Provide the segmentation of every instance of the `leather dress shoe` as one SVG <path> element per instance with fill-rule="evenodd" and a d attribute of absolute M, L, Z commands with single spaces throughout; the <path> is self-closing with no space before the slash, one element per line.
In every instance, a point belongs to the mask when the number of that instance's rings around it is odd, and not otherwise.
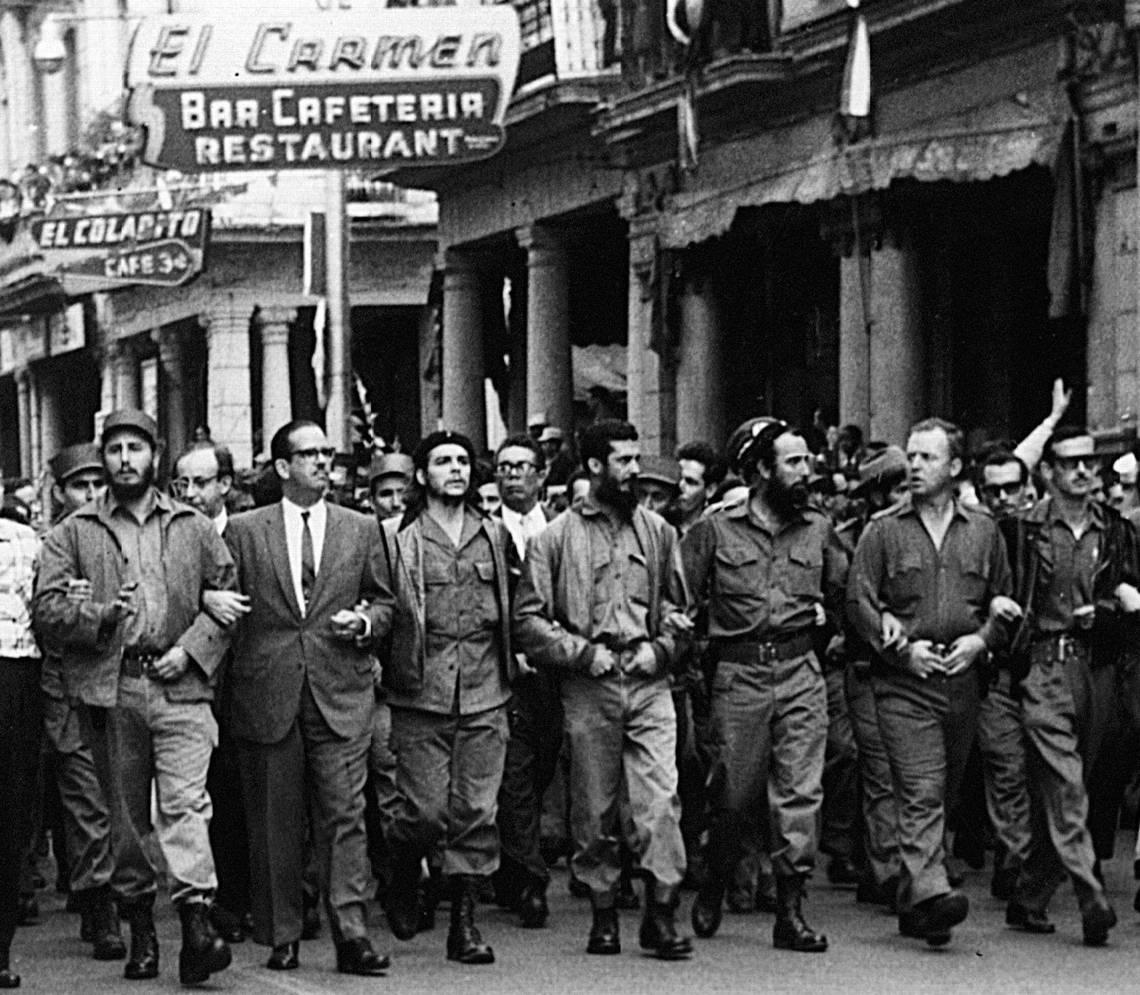
<path fill-rule="evenodd" d="M 846 857 L 834 857 L 829 861 L 827 869 L 827 878 L 830 884 L 838 886 L 847 886 L 858 885 L 862 879 L 859 869 L 852 860 Z"/>
<path fill-rule="evenodd" d="M 538 883 L 533 883 L 526 886 L 521 892 L 518 902 L 518 910 L 520 917 L 520 924 L 523 928 L 536 929 L 545 927 L 549 914 L 549 909 L 545 893 L 545 886 Z"/>
<path fill-rule="evenodd" d="M 338 944 L 336 950 L 337 971 L 341 973 L 365 976 L 378 976 L 386 972 L 391 964 L 387 955 L 376 954 L 367 938 L 357 938 Z"/>
<path fill-rule="evenodd" d="M 20 987 L 21 980 L 20 976 L 8 968 L 0 969 L 0 989 L 14 989 Z"/>
<path fill-rule="evenodd" d="M 1015 901 L 1010 901 L 1007 906 L 1005 918 L 1007 925 L 1024 932 L 1042 935 L 1049 935 L 1055 933 L 1055 926 L 1044 911 L 1032 910 Z"/>
<path fill-rule="evenodd" d="M 1117 917 L 1113 909 L 1106 903 L 1102 906 L 1095 906 L 1082 914 L 1083 942 L 1085 946 L 1102 946 L 1107 942 L 1109 930 L 1117 924 Z"/>
<path fill-rule="evenodd" d="M 299 941 L 274 946 L 265 966 L 269 969 L 277 971 L 296 970 L 299 966 Z"/>
<path fill-rule="evenodd" d="M 215 904 L 210 908 L 209 917 L 211 922 L 218 935 L 229 944 L 243 943 L 246 938 L 246 934 L 242 924 L 242 918 L 238 916 L 221 906 Z"/>
<path fill-rule="evenodd" d="M 899 931 L 901 935 L 925 940 L 931 946 L 942 946 L 950 942 L 952 927 L 961 923 L 968 916 L 969 902 L 965 895 L 957 891 L 953 891 L 936 896 L 917 904 L 908 912 L 901 913 L 899 919 Z"/>
<path fill-rule="evenodd" d="M 721 924 L 723 911 L 724 885 L 710 874 L 694 900 L 691 911 L 691 922 L 695 935 L 701 938 L 709 938 L 715 935 Z"/>
<path fill-rule="evenodd" d="M 616 908 L 595 909 L 593 913 L 593 921 L 588 940 L 587 949 L 587 954 L 604 955 L 615 955 L 621 952 L 618 914 Z"/>

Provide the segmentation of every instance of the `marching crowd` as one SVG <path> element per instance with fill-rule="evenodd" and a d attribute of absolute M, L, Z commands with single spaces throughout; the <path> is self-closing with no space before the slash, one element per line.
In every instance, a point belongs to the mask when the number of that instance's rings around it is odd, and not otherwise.
<path fill-rule="evenodd" d="M 677 920 L 682 888 L 695 891 L 688 918 L 698 939 L 715 935 L 725 909 L 770 908 L 776 948 L 821 953 L 829 939 L 804 918 L 805 887 L 822 853 L 830 882 L 855 886 L 856 901 L 891 908 L 902 936 L 944 946 L 969 912 L 961 870 L 994 849 L 992 888 L 1012 929 L 1050 934 L 1049 901 L 1067 879 L 1074 887 L 1087 946 L 1103 946 L 1118 918 L 1106 897 L 1099 863 L 1111 855 L 1140 734 L 1140 563 L 1135 458 L 1109 470 L 1087 431 L 1063 423 L 1069 397 L 1058 383 L 1051 415 L 1020 444 L 989 444 L 970 458 L 961 429 L 936 417 L 917 422 L 906 439 L 863 443 L 855 428 L 835 435 L 761 416 L 739 426 L 722 449 L 692 441 L 667 460 L 643 454 L 635 426 L 605 417 L 578 433 L 576 469 L 558 429 L 507 437 L 487 464 L 464 435 L 440 429 L 413 451 L 372 457 L 366 515 L 329 491 L 335 453 L 318 424 L 293 420 L 274 434 L 254 507 L 234 514 L 235 469 L 226 448 L 202 440 L 173 460 L 169 493 L 156 485 L 161 449 L 154 420 L 136 409 L 110 413 L 96 442 L 68 447 L 52 459 L 54 521 L 43 530 L 0 516 L 0 798 L 0 989 L 20 985 L 9 958 L 17 924 L 35 921 L 35 844 L 50 826 L 61 886 L 97 961 L 124 961 L 126 979 L 154 978 L 161 969 L 153 906 L 163 881 L 182 924 L 179 981 L 197 985 L 231 964 L 231 944 L 250 938 L 270 949 L 266 968 L 291 971 L 325 916 L 341 973 L 382 975 L 391 960 L 369 937 L 367 903 L 375 894 L 398 941 L 432 928 L 438 905 L 449 904 L 446 957 L 470 965 L 495 961 L 476 923 L 481 900 L 513 909 L 524 929 L 547 925 L 551 851 L 541 831 L 544 808 L 561 792 L 569 828 L 571 888 L 592 905 L 588 954 L 621 952 L 620 909 L 643 906 L 637 944 L 661 960 L 689 959 L 695 946 Z"/>

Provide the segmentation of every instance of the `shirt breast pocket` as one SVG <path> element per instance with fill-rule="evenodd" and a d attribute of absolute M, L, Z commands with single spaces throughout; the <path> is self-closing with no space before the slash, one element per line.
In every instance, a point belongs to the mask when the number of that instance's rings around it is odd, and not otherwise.
<path fill-rule="evenodd" d="M 649 606 L 649 582 L 647 558 L 641 552 L 631 552 L 629 556 L 628 585 L 629 596 L 632 602 L 645 607 Z"/>
<path fill-rule="evenodd" d="M 822 579 L 823 553 L 821 548 L 811 543 L 800 543 L 789 550 L 784 571 L 787 593 L 814 598 L 820 596 Z"/>
<path fill-rule="evenodd" d="M 760 555 L 757 549 L 744 546 L 738 547 L 718 547 L 715 554 L 716 564 L 716 586 L 718 593 L 725 596 L 754 597 L 759 596 L 760 576 Z"/>
<path fill-rule="evenodd" d="M 887 607 L 896 607 L 909 606 L 920 600 L 924 593 L 922 554 L 917 550 L 904 550 L 888 563 L 888 576 Z"/>
<path fill-rule="evenodd" d="M 981 605 L 985 598 L 989 580 L 989 561 L 981 550 L 971 550 L 964 555 L 960 564 L 960 574 L 963 593 L 966 601 L 975 605 Z"/>

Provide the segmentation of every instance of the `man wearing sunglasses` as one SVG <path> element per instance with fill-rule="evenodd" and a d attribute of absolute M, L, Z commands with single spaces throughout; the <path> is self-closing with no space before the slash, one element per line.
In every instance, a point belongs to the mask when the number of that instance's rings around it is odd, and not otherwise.
<path fill-rule="evenodd" d="M 271 458 L 282 489 L 282 501 L 232 518 L 224 535 L 237 567 L 239 588 L 249 597 L 249 608 L 234 637 L 230 691 L 231 730 L 236 742 L 249 833 L 254 941 L 273 948 L 266 965 L 271 970 L 297 969 L 303 922 L 302 874 L 307 805 L 312 807 L 320 891 L 326 903 L 339 973 L 377 975 L 388 969 L 388 956 L 376 953 L 367 936 L 368 859 L 364 823 L 364 793 L 374 705 L 372 654 L 378 651 L 389 622 L 392 596 L 382 582 L 384 554 L 376 519 L 325 501 L 335 452 L 318 424 L 297 420 L 284 425 L 271 439 Z"/>
<path fill-rule="evenodd" d="M 1073 427 L 1058 430 L 1046 451 L 1044 467 L 1052 492 L 1020 521 L 1011 547 L 1018 581 L 1015 601 L 1000 598 L 995 613 L 1024 632 L 1029 664 L 1020 687 L 1022 718 L 1028 743 L 1027 770 L 1033 787 L 1033 837 L 1007 912 L 1007 923 L 1032 933 L 1054 932 L 1046 912 L 1049 899 L 1067 875 L 1072 880 L 1082 915 L 1084 942 L 1091 947 L 1103 945 L 1117 919 L 1095 870 L 1093 840 L 1088 828 L 1088 785 L 1102 747 L 1116 692 L 1116 664 L 1133 634 L 1126 627 L 1140 606 L 1140 555 L 1134 530 L 1114 511 L 1091 499 L 1098 467 L 1093 438 L 1083 430 Z"/>

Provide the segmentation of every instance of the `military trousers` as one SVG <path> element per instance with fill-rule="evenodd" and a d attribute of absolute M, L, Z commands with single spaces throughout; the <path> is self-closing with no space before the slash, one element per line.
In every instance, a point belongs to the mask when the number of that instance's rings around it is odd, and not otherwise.
<path fill-rule="evenodd" d="M 900 866 L 899 910 L 904 913 L 915 905 L 950 891 L 945 865 L 945 816 L 956 804 L 969 755 L 975 739 L 980 701 L 979 674 L 972 668 L 957 676 L 932 675 L 924 680 L 900 669 L 872 676 L 879 726 L 889 760 L 897 808 Z"/>
<path fill-rule="evenodd" d="M 712 715 L 714 758 L 709 777 L 710 831 L 709 860 L 716 872 L 728 877 L 741 856 L 741 841 L 749 835 L 768 835 L 749 822 L 766 809 L 771 823 L 770 851 L 773 873 L 778 877 L 808 875 L 813 868 L 817 849 L 817 828 L 823 796 L 822 782 L 828 727 L 827 689 L 818 658 L 811 651 L 783 660 L 747 663 L 722 660 L 718 662 L 712 688 Z"/>
<path fill-rule="evenodd" d="M 1026 769 L 1026 747 L 1021 704 L 1011 685 L 1011 670 L 1004 668 L 998 671 L 997 679 L 989 688 L 980 705 L 978 739 L 982 759 L 986 806 L 996 836 L 1002 847 L 1005 868 L 1018 867 L 1027 859 L 1031 842 L 1030 803 Z"/>
<path fill-rule="evenodd" d="M 627 789 L 634 848 L 641 871 L 652 879 L 659 898 L 664 901 L 681 883 L 686 867 L 681 829 L 676 758 L 676 714 L 668 679 L 624 675 L 617 671 L 598 678 L 577 674 L 563 678 L 561 684 L 567 734 L 571 753 L 571 820 L 575 851 L 571 863 L 576 877 L 590 888 L 596 906 L 612 906 L 621 875 L 620 846 L 623 835 L 621 807 Z"/>

